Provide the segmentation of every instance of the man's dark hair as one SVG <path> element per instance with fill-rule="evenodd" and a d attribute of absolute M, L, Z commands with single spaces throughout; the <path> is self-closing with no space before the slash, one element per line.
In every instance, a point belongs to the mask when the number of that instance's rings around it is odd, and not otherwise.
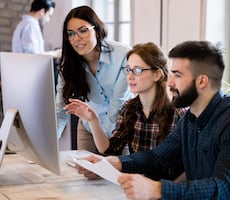
<path fill-rule="evenodd" d="M 56 6 L 55 2 L 54 2 L 51 0 L 34 0 L 31 5 L 31 7 L 30 11 L 35 12 L 40 10 L 44 8 L 45 10 L 46 13 L 51 7 L 55 8 L 55 4 Z"/>
<path fill-rule="evenodd" d="M 220 49 L 220 44 L 219 42 L 216 46 L 211 43 L 212 42 L 206 41 L 187 41 L 177 45 L 169 51 L 169 58 L 182 58 L 189 59 L 192 74 L 196 77 L 199 75 L 204 74 L 208 76 L 211 81 L 212 86 L 215 87 L 220 87 L 221 85 L 221 81 L 223 74 L 225 66 L 222 53 L 224 52 Z"/>

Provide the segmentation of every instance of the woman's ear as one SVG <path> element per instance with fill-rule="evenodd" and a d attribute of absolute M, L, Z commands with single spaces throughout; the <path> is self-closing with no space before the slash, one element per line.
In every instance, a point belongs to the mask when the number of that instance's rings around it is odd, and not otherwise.
<path fill-rule="evenodd" d="M 163 71 L 161 70 L 163 69 L 159 69 L 155 71 L 154 72 L 154 77 L 155 75 L 154 81 L 156 82 L 162 79 L 163 79 L 164 75 Z"/>

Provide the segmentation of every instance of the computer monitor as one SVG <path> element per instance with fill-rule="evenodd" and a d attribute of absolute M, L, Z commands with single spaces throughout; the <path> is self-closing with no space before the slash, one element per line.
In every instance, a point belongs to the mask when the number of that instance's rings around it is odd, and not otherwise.
<path fill-rule="evenodd" d="M 24 54 L 8 52 L 1 52 L 0 55 L 1 79 L 2 97 L 4 116 L 0 131 L 0 138 L 2 141 L 0 152 L 0 162 L 2 162 L 6 147 L 9 149 L 18 153 L 30 160 L 56 174 L 60 174 L 59 153 L 57 131 L 57 125 L 55 105 L 55 94 L 53 60 L 51 56 L 34 54 Z"/>

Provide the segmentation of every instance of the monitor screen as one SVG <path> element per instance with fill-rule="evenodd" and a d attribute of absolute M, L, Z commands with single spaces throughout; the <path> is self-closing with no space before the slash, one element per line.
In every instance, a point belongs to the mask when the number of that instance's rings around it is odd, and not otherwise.
<path fill-rule="evenodd" d="M 53 64 L 53 60 L 51 56 L 34 54 L 23 54 L 8 52 L 1 52 L 0 57 L 1 77 L 2 97 L 4 116 L 3 122 L 1 126 L 0 137 L 2 141 L 0 153 L 0 163 L 2 160 L 6 147 L 22 155 L 28 159 L 33 161 L 43 167 L 56 174 L 60 174 L 59 151 L 58 147 L 57 126 L 55 103 L 55 86 Z"/>

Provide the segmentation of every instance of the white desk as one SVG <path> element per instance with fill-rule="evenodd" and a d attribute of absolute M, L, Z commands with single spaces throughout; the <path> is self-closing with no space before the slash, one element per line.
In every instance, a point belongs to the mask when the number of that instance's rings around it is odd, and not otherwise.
<path fill-rule="evenodd" d="M 119 186 L 115 184 L 109 182 L 105 180 L 98 180 L 90 181 L 81 175 L 78 174 L 76 169 L 74 169 L 66 165 L 65 161 L 69 158 L 67 157 L 75 151 L 67 151 L 65 152 L 61 152 L 61 163 L 62 167 L 61 172 L 61 176 L 56 175 L 43 168 L 36 164 L 30 164 L 26 159 L 21 156 L 17 154 L 9 155 L 5 155 L 4 157 L 2 166 L 0 170 L 0 200 L 126 200 L 125 196 Z M 12 184 L 18 182 L 18 184 L 12 185 Z"/>

